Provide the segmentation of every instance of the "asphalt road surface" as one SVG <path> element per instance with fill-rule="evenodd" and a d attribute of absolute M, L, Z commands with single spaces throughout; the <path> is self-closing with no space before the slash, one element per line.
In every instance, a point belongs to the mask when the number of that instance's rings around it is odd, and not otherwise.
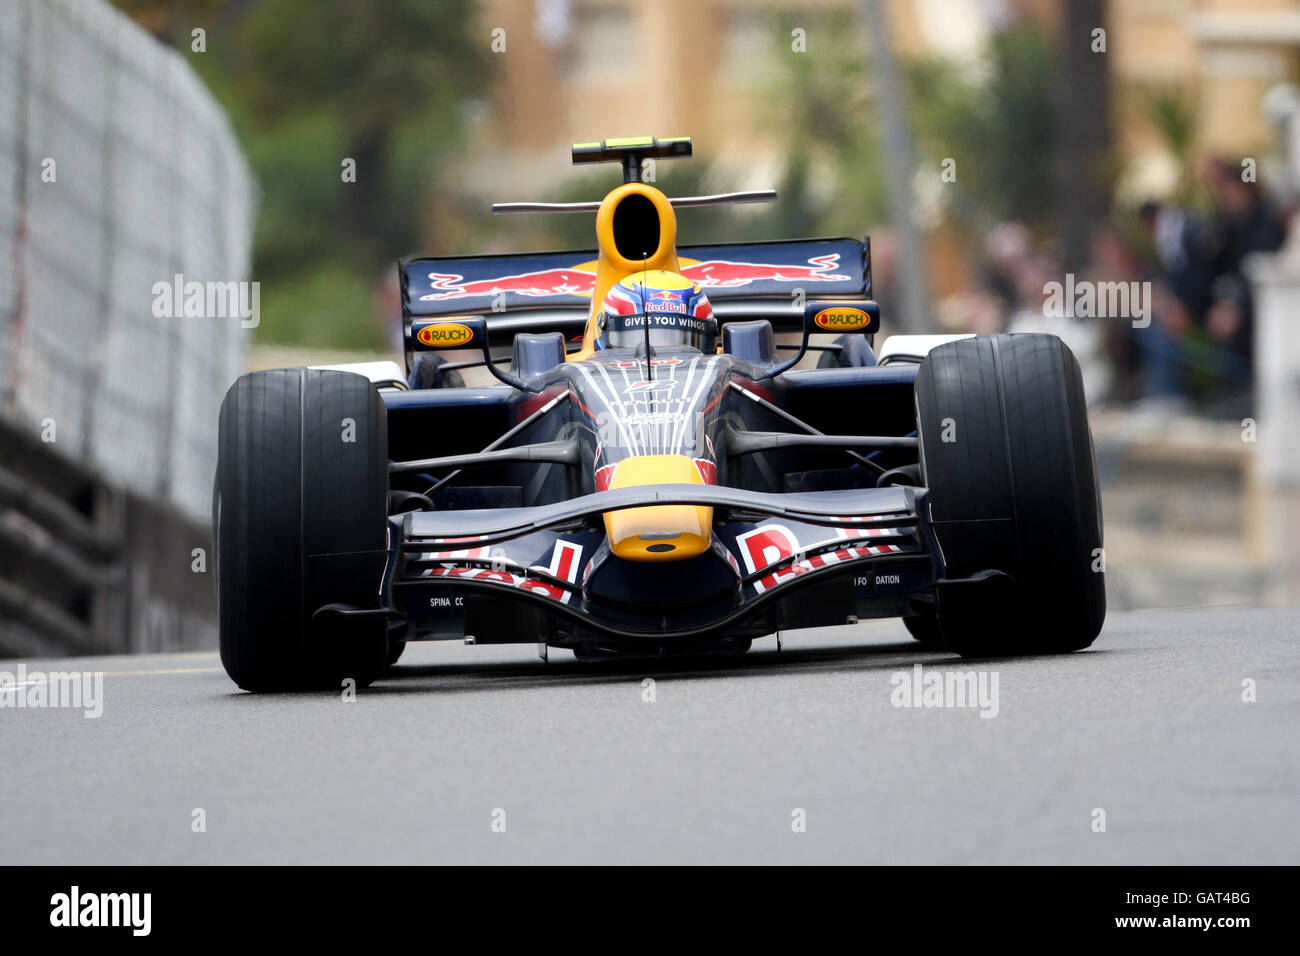
<path fill-rule="evenodd" d="M 1113 614 L 1093 650 L 1059 658 L 964 662 L 944 652 L 921 650 L 895 621 L 787 634 L 780 654 L 770 638 L 742 658 L 677 663 L 581 664 L 555 653 L 548 665 L 531 646 L 413 645 L 391 675 L 351 702 L 336 694 L 256 696 L 239 692 L 222 672 L 215 653 L 25 662 L 28 669 L 104 671 L 102 717 L 87 720 L 79 710 L 15 708 L 17 688 L 0 709 L 0 863 L 1300 863 L 1300 610 L 1246 607 Z M 996 716 L 981 717 L 981 707 L 897 707 L 923 664 L 920 688 L 929 675 L 971 670 L 984 672 L 984 713 L 993 713 L 992 678 L 997 674 Z"/>

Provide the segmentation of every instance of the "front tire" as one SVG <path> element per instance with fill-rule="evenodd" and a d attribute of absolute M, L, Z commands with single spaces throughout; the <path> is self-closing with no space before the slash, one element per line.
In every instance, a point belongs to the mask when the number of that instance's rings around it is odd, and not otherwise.
<path fill-rule="evenodd" d="M 345 618 L 335 615 L 312 616 L 321 605 L 335 602 L 374 609 L 387 556 L 386 517 L 388 496 L 386 414 L 382 400 L 367 378 L 349 372 L 298 368 L 255 372 L 239 378 L 228 392 L 221 409 L 214 518 L 221 662 L 240 688 L 253 691 L 278 691 L 338 686 L 348 678 L 365 687 L 383 670 L 388 650 L 384 617 Z"/>
<path fill-rule="evenodd" d="M 1080 372 L 1074 356 L 1059 338 L 1042 333 L 972 337 L 940 345 L 928 354 L 917 374 L 915 389 L 923 473 L 948 579 L 969 579 L 988 571 L 1001 572 L 982 582 L 938 587 L 938 625 L 946 644 L 963 655 L 1062 653 L 1089 646 L 1100 631 L 1105 615 L 1104 578 L 1101 569 L 1102 522 L 1094 457 Z"/>

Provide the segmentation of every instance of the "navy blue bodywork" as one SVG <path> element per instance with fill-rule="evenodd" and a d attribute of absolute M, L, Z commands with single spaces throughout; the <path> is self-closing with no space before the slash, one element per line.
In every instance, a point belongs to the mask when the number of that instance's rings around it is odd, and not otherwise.
<path fill-rule="evenodd" d="M 389 455 L 394 460 L 473 453 L 534 415 L 534 423 L 511 438 L 511 445 L 576 440 L 582 464 L 519 462 L 480 467 L 430 494 L 432 508 L 391 516 L 391 550 L 382 597 L 408 621 L 407 639 L 473 636 L 478 643 L 536 641 L 561 646 L 657 648 L 758 637 L 778 630 L 913 613 L 942 573 L 926 518 L 925 489 L 899 482 L 878 487 L 881 473 L 917 462 L 914 447 L 869 452 L 870 465 L 849 458 L 843 449 L 799 447 L 733 457 L 727 437 L 736 432 L 792 430 L 764 402 L 779 407 L 825 435 L 915 435 L 914 364 L 870 365 L 790 371 L 772 378 L 767 370 L 777 359 L 768 322 L 734 322 L 726 328 L 724 355 L 655 351 L 652 370 L 636 352 L 608 350 L 585 362 L 545 366 L 563 342 L 516 341 L 516 373 L 529 376 L 530 393 L 503 386 L 382 392 L 388 411 Z M 714 504 L 713 547 L 695 558 L 658 563 L 630 562 L 611 555 L 600 517 L 610 509 L 654 502 Z M 601 470 L 621 456 L 667 452 L 691 455 L 717 470 L 714 485 L 664 485 L 618 492 L 599 490 Z M 395 488 L 427 493 L 441 474 L 395 474 Z M 621 435 L 619 422 L 633 422 L 636 434 Z"/>
<path fill-rule="evenodd" d="M 522 386 L 386 390 L 389 459 L 405 463 L 527 446 L 544 448 L 548 460 L 482 462 L 463 472 L 394 470 L 389 556 L 378 604 L 395 612 L 404 639 L 470 637 L 483 643 L 527 641 L 628 654 L 736 644 L 782 629 L 840 624 L 860 618 L 924 613 L 943 570 L 929 522 L 915 439 L 914 362 L 878 365 L 867 334 L 842 335 L 820 368 L 780 372 L 793 345 L 777 345 L 777 334 L 803 331 L 804 302 L 871 299 L 870 242 L 839 238 L 677 247 L 681 272 L 704 289 L 722 326 L 722 351 L 607 349 L 580 361 L 566 361 L 565 351 L 582 338 L 595 281 L 595 251 L 427 258 L 398 263 L 408 344 L 414 324 L 482 312 L 489 346 Z M 606 512 L 664 503 L 713 507 L 712 539 L 707 551 L 679 560 L 632 560 L 614 555 L 606 536 Z M 613 480 L 622 460 L 647 455 L 675 455 L 693 462 L 701 483 L 620 487 Z M 757 450 L 751 443 L 772 434 L 888 437 L 872 451 L 781 441 Z"/>

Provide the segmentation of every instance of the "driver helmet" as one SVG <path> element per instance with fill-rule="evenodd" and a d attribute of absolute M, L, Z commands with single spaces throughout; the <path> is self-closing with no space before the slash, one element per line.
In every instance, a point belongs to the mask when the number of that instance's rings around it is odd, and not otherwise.
<path fill-rule="evenodd" d="M 678 273 L 660 270 L 633 273 L 611 287 L 604 300 L 597 318 L 598 332 L 595 342 L 596 348 L 635 348 L 646 341 L 646 328 L 649 327 L 649 342 L 652 347 L 687 347 L 706 352 L 715 352 L 718 327 L 711 305 L 698 285 Z"/>

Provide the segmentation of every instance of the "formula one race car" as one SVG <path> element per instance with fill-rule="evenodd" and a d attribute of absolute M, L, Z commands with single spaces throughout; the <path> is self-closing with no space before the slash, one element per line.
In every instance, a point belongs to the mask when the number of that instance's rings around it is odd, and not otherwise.
<path fill-rule="evenodd" d="M 1078 363 L 1063 343 L 1051 335 L 945 336 L 893 335 L 874 348 L 881 319 L 872 295 L 869 242 L 839 238 L 678 247 L 674 207 L 775 199 L 768 191 L 672 199 L 640 179 L 645 160 L 691 155 L 690 140 L 646 137 L 575 145 L 574 162 L 619 162 L 626 181 L 598 203 L 499 205 L 494 212 L 594 212 L 596 251 L 412 259 L 399 263 L 408 362 L 261 371 L 240 377 L 223 401 L 214 506 L 222 662 L 236 684 L 254 691 L 374 680 L 411 639 L 569 647 L 579 659 L 738 652 L 779 631 L 899 615 L 914 637 L 974 656 L 1068 652 L 1092 644 L 1105 615 L 1098 485 Z M 499 385 L 447 387 L 472 365 Z M 812 347 L 822 353 L 820 368 L 796 368 Z M 440 353 L 468 349 L 471 361 L 446 361 Z"/>

